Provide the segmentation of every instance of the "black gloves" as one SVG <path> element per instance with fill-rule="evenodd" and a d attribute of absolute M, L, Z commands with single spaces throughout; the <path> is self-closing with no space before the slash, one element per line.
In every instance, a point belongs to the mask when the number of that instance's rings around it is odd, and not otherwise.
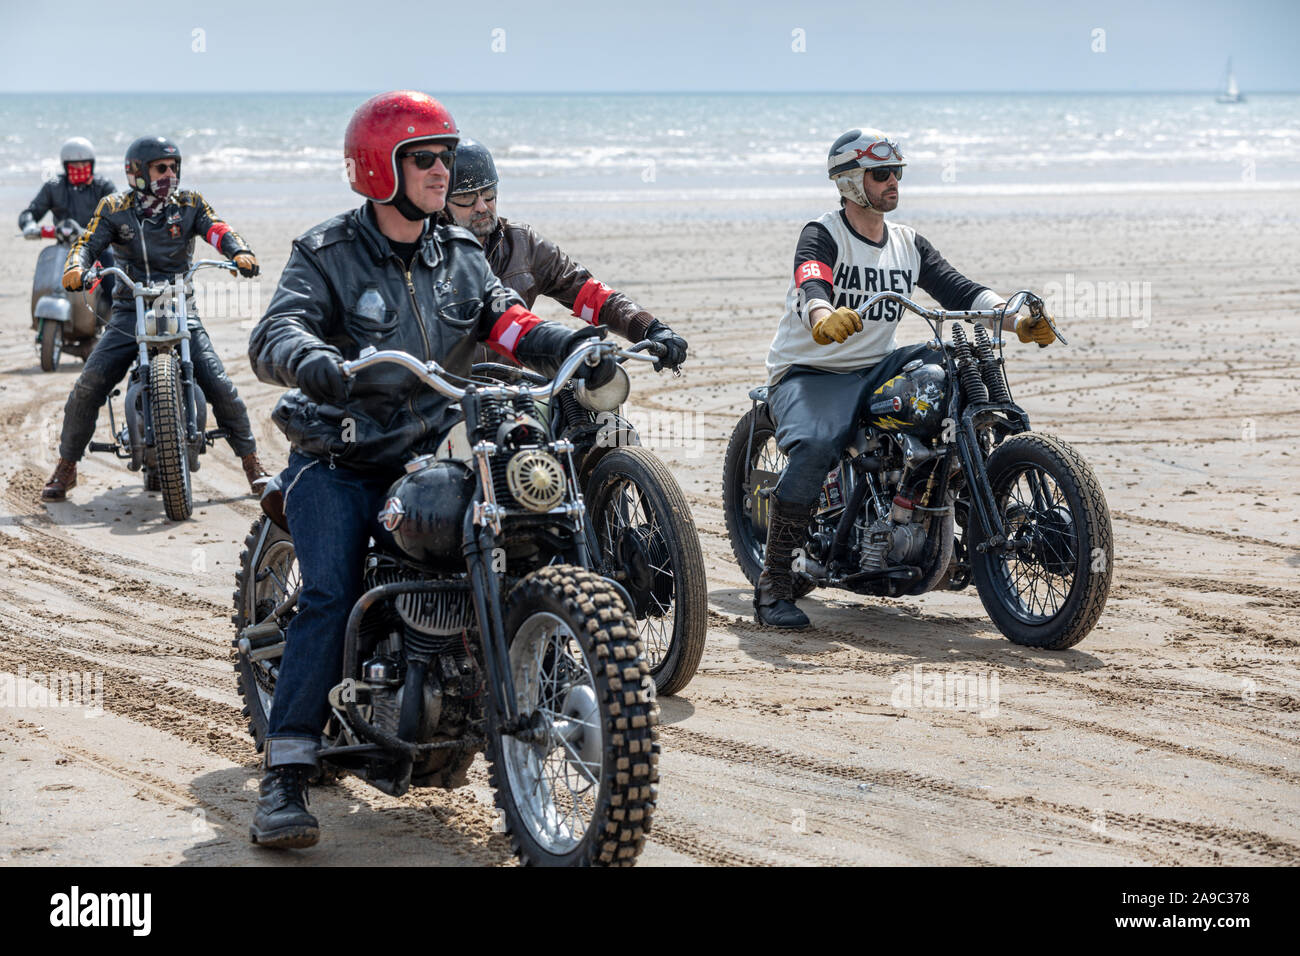
<path fill-rule="evenodd" d="M 665 355 L 653 365 L 656 371 L 661 371 L 664 367 L 676 368 L 686 361 L 688 343 L 659 320 L 655 319 L 646 330 L 645 338 L 664 346 L 667 350 Z"/>
<path fill-rule="evenodd" d="M 296 373 L 297 385 L 306 396 L 319 404 L 341 405 L 347 397 L 347 387 L 338 358 L 328 351 L 317 351 L 308 355 L 299 365 Z"/>
<path fill-rule="evenodd" d="M 585 379 L 589 388 L 598 388 L 612 380 L 615 374 L 617 364 L 616 359 L 606 356 L 595 367 L 585 363 L 581 364 L 575 373 L 574 378 Z M 585 328 L 571 332 L 568 340 L 564 347 L 565 354 L 570 354 L 578 344 L 590 338 L 604 338 L 607 332 L 604 327 L 590 326 Z"/>

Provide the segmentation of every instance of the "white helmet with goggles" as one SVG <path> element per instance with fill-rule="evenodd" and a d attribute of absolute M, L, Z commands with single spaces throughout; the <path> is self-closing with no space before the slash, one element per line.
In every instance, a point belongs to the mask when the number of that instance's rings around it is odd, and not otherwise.
<path fill-rule="evenodd" d="M 867 208 L 873 208 L 862 186 L 862 170 L 893 166 L 901 179 L 901 167 L 907 165 L 897 145 L 879 130 L 868 128 L 850 130 L 840 135 L 831 146 L 827 160 L 829 178 L 834 182 L 844 198 Z"/>

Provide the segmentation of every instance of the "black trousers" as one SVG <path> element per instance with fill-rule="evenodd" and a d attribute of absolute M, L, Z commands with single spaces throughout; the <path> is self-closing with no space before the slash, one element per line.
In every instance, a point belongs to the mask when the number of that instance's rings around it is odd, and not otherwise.
<path fill-rule="evenodd" d="M 776 423 L 776 440 L 779 448 L 788 458 L 788 464 L 774 492 L 776 499 L 789 508 L 811 508 L 816 502 L 828 473 L 833 469 L 861 423 L 870 395 L 914 359 L 930 360 L 938 355 L 925 342 L 897 349 L 874 366 L 842 373 L 805 366 L 794 366 L 769 392 L 768 403 Z"/>
<path fill-rule="evenodd" d="M 115 305 L 110 322 L 90 355 L 67 400 L 62 428 L 59 454 L 65 461 L 79 461 L 95 430 L 99 408 L 103 406 L 112 390 L 128 372 L 138 352 L 135 336 L 135 313 L 133 307 L 123 308 Z M 227 430 L 231 447 L 241 457 L 256 450 L 247 411 L 198 317 L 191 316 L 189 321 L 190 349 L 195 381 L 212 407 L 219 426 Z"/>

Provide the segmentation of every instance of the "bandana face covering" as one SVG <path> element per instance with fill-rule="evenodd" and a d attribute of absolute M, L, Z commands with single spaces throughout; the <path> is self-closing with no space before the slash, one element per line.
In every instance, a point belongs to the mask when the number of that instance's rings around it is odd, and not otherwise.
<path fill-rule="evenodd" d="M 92 168 L 92 164 L 88 162 L 77 161 L 68 163 L 66 167 L 66 174 L 69 184 L 76 186 L 85 185 L 91 181 L 93 175 Z"/>
<path fill-rule="evenodd" d="M 150 193 L 140 193 L 140 204 L 143 215 L 150 218 L 160 212 L 175 188 L 178 181 L 177 177 L 169 173 L 151 184 Z"/>

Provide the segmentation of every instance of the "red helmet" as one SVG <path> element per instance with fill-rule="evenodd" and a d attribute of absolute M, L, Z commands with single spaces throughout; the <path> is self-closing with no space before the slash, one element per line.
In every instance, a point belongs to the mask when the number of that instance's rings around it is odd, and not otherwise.
<path fill-rule="evenodd" d="M 417 141 L 440 141 L 453 151 L 458 143 L 458 130 L 449 112 L 435 99 L 424 93 L 412 91 L 394 91 L 372 97 L 354 112 L 345 134 L 344 153 L 350 185 L 353 191 L 381 203 L 392 202 L 397 195 L 400 180 L 397 153 L 401 146 Z"/>

